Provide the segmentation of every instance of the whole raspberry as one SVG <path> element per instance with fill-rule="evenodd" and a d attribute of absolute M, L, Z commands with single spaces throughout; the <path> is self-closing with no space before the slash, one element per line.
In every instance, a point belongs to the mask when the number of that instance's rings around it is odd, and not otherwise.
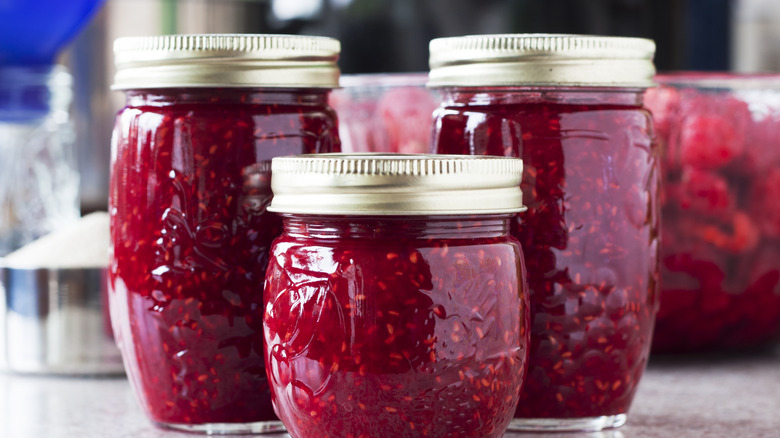
<path fill-rule="evenodd" d="M 744 149 L 744 133 L 729 120 L 720 115 L 710 114 L 695 114 L 688 117 L 682 122 L 680 136 L 680 157 L 682 164 L 703 168 L 720 168 L 728 164 L 738 157 Z"/>
<path fill-rule="evenodd" d="M 688 210 L 706 215 L 724 215 L 734 207 L 735 197 L 730 191 L 727 180 L 719 175 L 692 167 L 685 167 L 683 171 L 679 185 L 669 187 L 670 193 L 676 200 L 681 210 Z"/>
<path fill-rule="evenodd" d="M 701 168 L 716 169 L 724 167 L 740 157 L 744 152 L 748 129 L 752 123 L 752 116 L 746 103 L 729 95 L 689 92 L 683 95 L 679 111 L 683 118 L 676 133 L 679 143 L 678 148 L 679 158 L 682 165 L 689 165 Z"/>

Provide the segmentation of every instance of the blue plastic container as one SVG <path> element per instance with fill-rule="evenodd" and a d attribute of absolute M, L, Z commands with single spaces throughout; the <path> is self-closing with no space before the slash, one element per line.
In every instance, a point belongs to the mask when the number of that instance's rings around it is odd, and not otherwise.
<path fill-rule="evenodd" d="M 106 0 L 1 0 L 0 5 L 0 66 L 15 65 L 45 65 L 53 63 L 57 55 L 65 45 L 89 20 Z"/>

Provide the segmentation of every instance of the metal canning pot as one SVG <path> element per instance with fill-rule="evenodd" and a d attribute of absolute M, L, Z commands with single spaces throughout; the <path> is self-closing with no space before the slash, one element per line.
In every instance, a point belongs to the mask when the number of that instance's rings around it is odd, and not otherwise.
<path fill-rule="evenodd" d="M 21 373 L 73 375 L 103 375 L 120 374 L 124 373 L 121 356 L 114 342 L 108 314 L 106 272 L 106 268 L 52 269 L 21 269 L 0 265 L 0 370 Z"/>

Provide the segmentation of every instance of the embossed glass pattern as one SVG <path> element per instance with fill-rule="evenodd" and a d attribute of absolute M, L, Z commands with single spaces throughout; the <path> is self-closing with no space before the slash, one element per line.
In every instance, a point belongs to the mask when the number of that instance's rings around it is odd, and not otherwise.
<path fill-rule="evenodd" d="M 268 430 L 266 422 L 274 420 L 263 360 L 262 309 L 262 285 L 270 243 L 281 231 L 281 219 L 265 210 L 271 198 L 269 160 L 278 155 L 339 151 L 335 114 L 327 105 L 327 90 L 208 89 L 129 90 L 126 106 L 117 116 L 113 142 L 110 196 L 112 248 L 110 270 L 110 297 L 112 317 L 128 375 L 143 408 L 156 424 L 194 431 L 219 433 Z"/>
<path fill-rule="evenodd" d="M 525 370 L 528 340 L 526 288 L 520 246 L 508 233 L 510 214 L 471 216 L 406 216 L 360 217 L 296 215 L 284 215 L 284 233 L 273 243 L 265 287 L 266 311 L 265 317 L 266 361 L 276 411 L 293 437 L 501 437 L 513 416 Z"/>

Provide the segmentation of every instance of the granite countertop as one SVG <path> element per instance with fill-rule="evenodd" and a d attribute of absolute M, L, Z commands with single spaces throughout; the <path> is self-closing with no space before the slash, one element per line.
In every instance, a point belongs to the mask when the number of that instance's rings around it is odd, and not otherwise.
<path fill-rule="evenodd" d="M 539 437 L 632 438 L 659 437 L 669 438 L 704 437 L 710 438 L 729 437 L 780 437 L 780 348 L 740 354 L 675 357 L 654 357 L 651 361 L 629 415 L 628 424 L 617 430 L 599 433 L 547 434 L 534 435 Z M 158 429 L 150 424 L 135 401 L 126 378 L 85 378 L 12 375 L 0 373 L 0 438 L 99 438 L 186 438 L 194 435 Z M 526 434 L 506 433 L 505 438 L 530 436 Z M 287 437 L 287 434 L 269 434 L 262 437 Z"/>

